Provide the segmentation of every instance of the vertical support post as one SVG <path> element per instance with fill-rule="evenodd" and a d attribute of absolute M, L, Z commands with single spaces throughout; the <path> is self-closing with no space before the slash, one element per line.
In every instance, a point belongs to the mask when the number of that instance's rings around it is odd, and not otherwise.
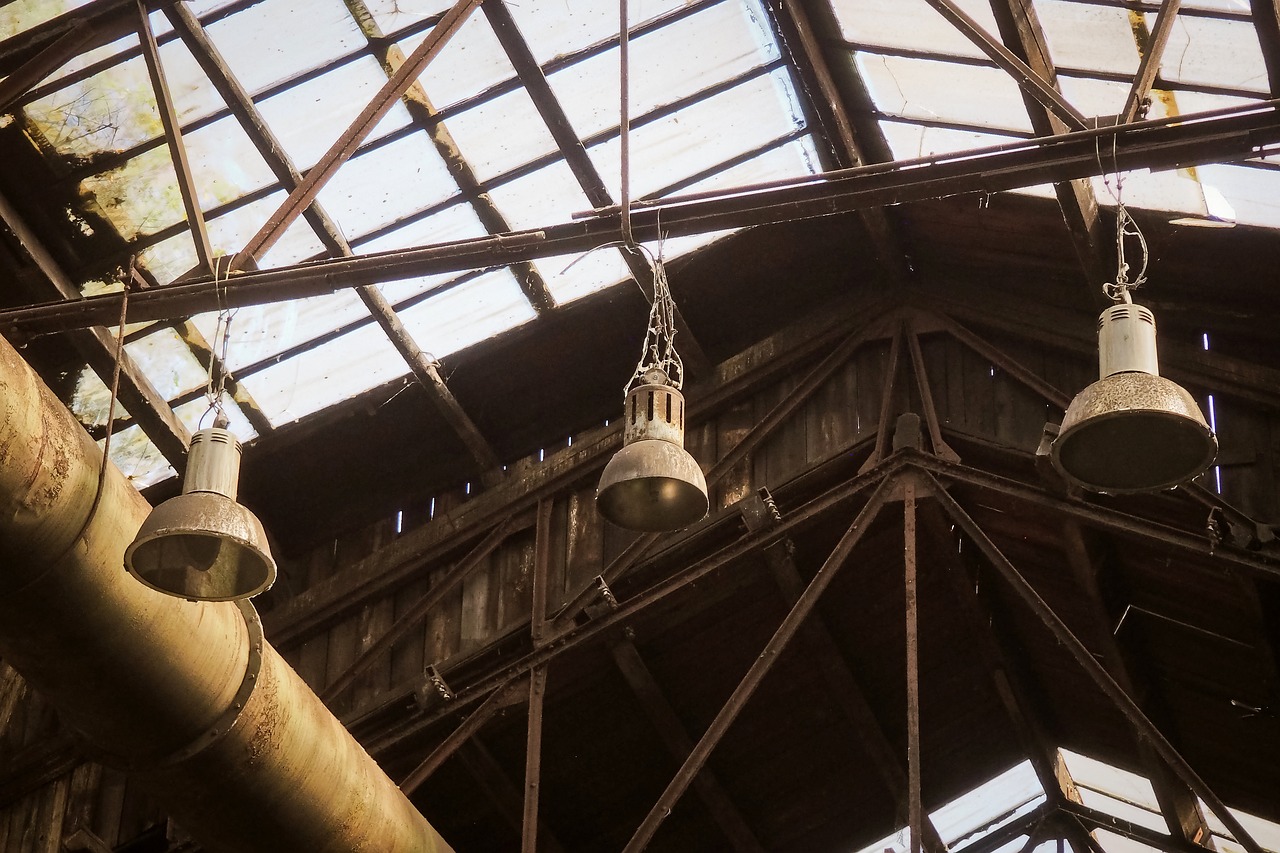
<path fill-rule="evenodd" d="M 548 590 L 550 563 L 551 514 L 553 503 L 552 498 L 543 498 L 537 503 L 535 529 L 535 548 L 532 583 L 531 626 L 531 638 L 535 648 L 544 643 L 548 628 L 547 611 Z"/>
<path fill-rule="evenodd" d="M 537 853 L 537 842 L 539 798 L 543 710 L 547 676 L 547 665 L 541 665 L 530 672 L 523 823 L 521 853 Z"/>
<path fill-rule="evenodd" d="M 858 473 L 862 474 L 873 468 L 884 459 L 888 445 L 888 424 L 889 414 L 892 404 L 892 396 L 895 387 L 903 335 L 903 326 L 900 322 L 895 328 L 884 378 L 884 384 L 881 401 L 875 446 L 871 455 L 863 464 Z"/>
<path fill-rule="evenodd" d="M 919 647 L 917 581 L 916 488 L 915 476 L 903 477 L 904 533 L 904 554 L 906 637 L 908 799 L 910 839 L 910 853 L 920 853 L 923 834 L 923 815 L 920 762 Z"/>

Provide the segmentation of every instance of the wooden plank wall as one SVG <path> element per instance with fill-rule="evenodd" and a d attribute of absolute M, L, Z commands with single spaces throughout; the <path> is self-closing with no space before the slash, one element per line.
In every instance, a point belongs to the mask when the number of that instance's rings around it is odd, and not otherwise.
<path fill-rule="evenodd" d="M 355 715 L 420 678 L 429 663 L 444 670 L 529 623 L 536 534 L 529 524 L 509 537 L 438 603 L 423 624 L 368 669 L 332 706 L 339 715 Z M 760 486 L 775 486 L 875 435 L 890 352 L 888 337 L 861 346 L 763 445 L 711 487 L 712 512 L 728 506 Z M 120 844 L 163 822 L 163 816 L 134 791 L 122 773 L 86 762 L 37 789 L 0 803 L 0 849 L 12 853 L 54 853 L 76 829 L 88 829 L 108 845 Z M 943 428 L 1031 453 L 1036 448 L 1044 422 L 1062 414 L 989 361 L 947 335 L 936 333 L 920 337 L 926 368 Z M 419 567 L 395 588 L 350 610 L 317 632 L 296 637 L 280 651 L 305 680 L 320 693 L 425 595 L 468 549 L 461 546 L 447 558 Z M 633 535 L 604 523 L 594 510 L 595 471 L 551 497 L 549 607 L 553 611 L 589 582 L 632 541 Z M 1280 454 L 1280 415 L 1225 396 L 1214 401 L 1223 446 L 1222 477 L 1224 496 L 1260 518 L 1277 520 L 1277 464 Z M 272 593 L 276 607 L 312 587 L 339 576 L 384 545 L 436 521 L 473 498 L 471 485 L 463 485 L 364 529 L 347 532 L 282 565 L 282 581 Z M 718 412 L 698 413 L 698 399 L 691 399 L 687 448 L 706 469 L 725 454 L 802 380 L 810 365 L 804 365 L 727 402 Z M 59 732 L 56 718 L 7 666 L 0 669 L 0 769 Z M 1027 341 L 1002 340 L 998 345 L 1016 360 L 1068 395 L 1093 380 L 1096 368 L 1087 353 L 1076 357 Z M 919 410 L 919 395 L 904 346 L 893 394 L 893 411 Z M 511 466 L 510 477 L 543 465 L 572 439 Z M 1212 388 L 1192 388 L 1204 401 Z"/>

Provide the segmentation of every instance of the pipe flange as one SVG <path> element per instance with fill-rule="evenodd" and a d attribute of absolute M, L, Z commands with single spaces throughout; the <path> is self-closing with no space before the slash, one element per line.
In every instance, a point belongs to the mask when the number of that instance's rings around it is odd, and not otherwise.
<path fill-rule="evenodd" d="M 246 669 L 240 685 L 228 706 L 209 728 L 179 748 L 167 753 L 130 758 L 112 754 L 91 743 L 86 743 L 81 735 L 82 748 L 88 757 L 96 761 L 128 772 L 163 768 L 183 762 L 216 743 L 229 732 L 241 714 L 258 682 L 262 664 L 265 639 L 261 619 L 248 598 L 234 601 L 247 627 L 249 643 Z"/>

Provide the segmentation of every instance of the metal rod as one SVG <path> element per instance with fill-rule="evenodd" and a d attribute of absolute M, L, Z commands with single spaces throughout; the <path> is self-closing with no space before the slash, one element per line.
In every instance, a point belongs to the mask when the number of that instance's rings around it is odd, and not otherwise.
<path fill-rule="evenodd" d="M 953 497 L 940 486 L 932 476 L 926 474 L 928 486 L 939 504 L 974 543 L 1019 597 L 1044 624 L 1134 727 L 1140 737 L 1149 742 L 1179 778 L 1205 802 L 1238 842 L 1250 853 L 1263 853 L 1262 849 L 1216 795 L 1105 669 L 1019 572 Z"/>
<path fill-rule="evenodd" d="M 889 428 L 888 424 L 893 392 L 895 388 L 903 333 L 903 323 L 897 322 L 895 327 L 886 368 L 884 373 L 875 444 L 872 453 L 860 468 L 859 473 L 864 473 L 872 469 L 884 459 L 889 439 Z"/>
<path fill-rule="evenodd" d="M 910 844 L 910 853 L 921 853 L 924 821 L 921 786 L 919 667 L 919 617 L 917 589 L 916 485 L 917 477 L 909 476 L 902 479 L 904 514 L 904 572 L 906 635 L 907 753 L 908 777 L 908 805 Z"/>
<path fill-rule="evenodd" d="M 776 186 L 758 185 L 691 201 L 681 197 L 663 200 L 660 206 L 642 207 L 633 202 L 632 227 L 638 239 L 655 239 L 661 233 L 677 236 L 842 213 L 873 205 L 902 203 L 964 192 L 993 191 L 1099 173 L 1096 146 L 1107 145 L 1112 168 L 1165 168 L 1238 156 L 1280 140 L 1280 101 L 1263 101 L 1246 107 L 1074 133 L 921 160 L 853 168 Z M 316 295 L 365 284 L 375 284 L 428 274 L 584 251 L 616 238 L 616 220 L 592 213 L 593 219 L 406 250 L 231 275 L 219 288 L 223 303 L 229 308 Z M 109 323 L 118 311 L 117 296 L 109 294 L 68 303 L 62 302 L 0 312 L 0 330 L 47 331 Z M 161 287 L 135 295 L 130 308 L 136 321 L 195 314 L 219 307 L 209 280 Z"/>
<path fill-rule="evenodd" d="M 935 402 L 918 336 L 913 326 L 909 323 L 906 333 L 911 362 L 921 400 L 922 411 L 935 455 L 953 461 L 959 461 L 960 457 L 946 442 L 942 435 Z"/>
<path fill-rule="evenodd" d="M 399 786 L 406 795 L 410 795 L 431 776 L 434 771 L 487 722 L 499 710 L 509 704 L 514 694 L 525 682 L 525 678 L 512 678 L 497 686 L 480 705 L 455 729 L 416 767 L 406 776 Z"/>
<path fill-rule="evenodd" d="M 527 736 L 522 831 L 522 853 L 537 853 L 538 845 L 540 774 L 542 750 L 543 713 L 548 671 L 547 666 L 543 665 L 530 672 L 529 684 Z"/>
<path fill-rule="evenodd" d="M 1139 114 L 1142 103 L 1147 97 L 1159 70 L 1162 57 L 1181 4 L 1181 0 L 1163 0 L 1155 25 L 1151 32 L 1147 44 L 1138 46 L 1142 56 L 1139 68 L 1135 75 L 1131 88 L 1118 118 L 1119 123 L 1132 122 Z"/>
<path fill-rule="evenodd" d="M 623 853 L 637 853 L 646 847 L 656 831 L 707 759 L 804 621 L 878 513 L 890 492 L 895 478 L 891 476 L 882 480 L 795 604 L 749 669 L 625 847 Z"/>

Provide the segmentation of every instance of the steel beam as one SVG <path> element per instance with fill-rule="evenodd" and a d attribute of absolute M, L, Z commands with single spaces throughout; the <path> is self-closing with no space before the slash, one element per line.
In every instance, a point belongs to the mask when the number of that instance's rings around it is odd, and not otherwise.
<path fill-rule="evenodd" d="M 1263 853 L 1262 849 L 1216 795 L 1146 716 L 1138 706 L 1101 665 L 983 531 L 946 490 L 930 477 L 929 491 L 955 523 L 978 548 L 1016 594 L 1041 621 L 1134 727 L 1136 731 L 1167 763 L 1176 775 L 1205 802 L 1237 841 L 1249 853 Z"/>
<path fill-rule="evenodd" d="M 1161 60 L 1181 4 L 1181 0 L 1163 0 L 1156 22 L 1145 45 L 1139 45 L 1142 58 L 1131 88 L 1118 118 L 1119 123 L 1131 122 L 1143 112 L 1142 106 L 1147 97 L 1159 71 Z"/>
<path fill-rule="evenodd" d="M 1159 169 L 1245 156 L 1280 139 L 1280 121 L 1274 100 L 1240 108 L 1150 121 L 1005 144 L 974 151 L 842 170 L 802 181 L 775 182 L 729 193 L 695 194 L 665 199 L 651 206 L 638 202 L 631 221 L 638 240 L 656 239 L 660 232 L 676 236 L 842 213 L 870 206 L 915 201 L 960 193 L 993 191 L 1099 173 L 1097 145 L 1114 152 L 1111 165 L 1122 170 L 1146 167 Z M 608 214 L 542 228 L 412 249 L 232 275 L 215 294 L 208 280 L 177 284 L 136 295 L 130 306 L 136 319 L 158 319 L 215 310 L 220 302 L 231 308 L 333 292 L 338 289 L 547 256 L 583 252 L 613 238 L 617 222 Z M 1 330 L 52 331 L 110 322 L 119 312 L 118 297 L 109 294 L 69 303 L 57 303 L 0 312 Z"/>

